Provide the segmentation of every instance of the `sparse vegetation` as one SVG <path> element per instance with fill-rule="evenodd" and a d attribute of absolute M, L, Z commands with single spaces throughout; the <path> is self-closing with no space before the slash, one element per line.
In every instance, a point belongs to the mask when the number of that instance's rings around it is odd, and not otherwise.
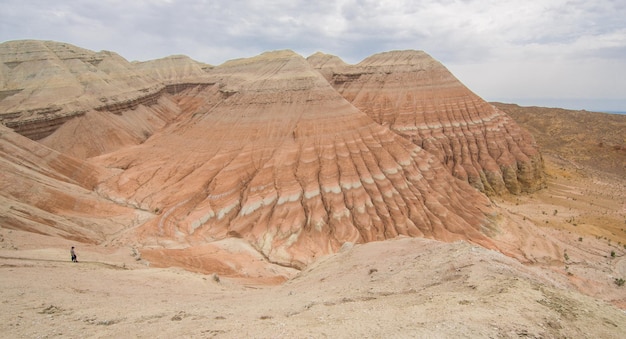
<path fill-rule="evenodd" d="M 122 320 L 118 319 L 113 319 L 109 320 L 98 321 L 96 324 L 96 325 L 100 325 L 107 326 L 113 325 L 120 322 Z"/>
<path fill-rule="evenodd" d="M 620 278 L 615 278 L 614 281 L 615 284 L 620 287 L 624 285 L 626 281 L 624 280 L 626 279 Z"/>
<path fill-rule="evenodd" d="M 612 250 L 611 253 L 611 257 L 614 258 L 615 258 L 616 254 L 614 250 Z"/>

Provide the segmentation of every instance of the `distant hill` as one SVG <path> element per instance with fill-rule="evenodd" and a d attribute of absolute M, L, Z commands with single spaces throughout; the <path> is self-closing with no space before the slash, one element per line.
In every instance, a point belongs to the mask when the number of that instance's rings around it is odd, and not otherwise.
<path fill-rule="evenodd" d="M 534 107 L 527 107 L 511 104 L 494 102 L 492 104 L 505 112 L 532 133 L 544 154 L 550 154 L 582 166 L 614 174 L 622 177 L 626 176 L 626 115 L 612 114 L 579 110 L 569 110 L 558 108 Z"/>

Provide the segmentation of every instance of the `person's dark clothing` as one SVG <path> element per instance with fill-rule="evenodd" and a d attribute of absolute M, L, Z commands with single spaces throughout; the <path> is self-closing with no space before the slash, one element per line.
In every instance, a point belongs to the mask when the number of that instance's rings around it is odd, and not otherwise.
<path fill-rule="evenodd" d="M 72 262 L 77 262 L 77 257 L 75 253 L 74 247 L 72 247 L 70 253 L 71 251 L 71 258 Z"/>

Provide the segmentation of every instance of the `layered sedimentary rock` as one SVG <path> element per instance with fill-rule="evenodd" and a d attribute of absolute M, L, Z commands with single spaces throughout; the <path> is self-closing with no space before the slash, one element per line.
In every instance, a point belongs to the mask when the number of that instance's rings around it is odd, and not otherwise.
<path fill-rule="evenodd" d="M 163 83 L 170 84 L 199 83 L 203 83 L 205 78 L 206 72 L 214 68 L 211 65 L 199 63 L 184 55 L 176 55 L 149 61 L 132 63 L 133 67 L 137 72 L 142 73 L 146 76 L 156 79 Z"/>
<path fill-rule="evenodd" d="M 147 244 L 192 245 L 229 237 L 243 237 L 271 260 L 286 265 L 301 267 L 318 256 L 336 251 L 343 243 L 382 240 L 400 235 L 429 237 L 444 240 L 469 239 L 487 246 L 492 244 L 481 231 L 489 224 L 487 215 L 492 212 L 487 198 L 464 182 L 453 178 L 436 157 L 377 123 L 345 100 L 300 56 L 289 50 L 228 62 L 215 68 L 210 75 L 215 84 L 197 95 L 205 99 L 191 118 L 177 122 L 157 133 L 141 145 L 93 159 L 100 165 L 125 169 L 97 187 L 99 192 L 114 200 L 127 202 L 142 209 L 154 211 L 158 217 L 142 226 L 135 235 Z"/>
<path fill-rule="evenodd" d="M 23 40 L 6 42 L 0 45 L 0 123 L 33 140 L 40 140 L 49 136 L 59 128 L 75 118 L 83 117 L 90 111 L 106 112 L 121 115 L 126 112 L 135 110 L 139 107 L 156 106 L 165 93 L 176 93 L 193 86 L 205 85 L 202 77 L 211 66 L 198 63 L 186 57 L 174 56 L 148 62 L 131 63 L 113 52 L 103 51 L 97 53 L 68 44 L 46 41 Z M 149 113 L 158 117 L 158 122 L 144 124 L 140 126 L 125 126 L 123 134 L 140 134 L 139 139 L 133 136 L 133 140 L 144 140 L 141 136 L 163 126 L 170 121 L 171 117 L 164 118 L 164 114 Z M 123 142 L 115 147 L 93 148 L 73 155 L 97 155 L 104 151 L 110 151 L 130 144 Z M 48 146 L 66 152 L 69 146 L 46 142 Z M 74 134 L 85 136 L 91 134 L 83 130 L 72 130 Z M 114 139 L 127 140 L 126 136 L 109 136 L 109 141 Z M 87 125 L 86 121 L 80 123 L 73 121 L 74 125 Z M 102 139 L 102 144 L 111 144 L 106 139 Z M 129 128 L 137 132 L 128 132 Z"/>
<path fill-rule="evenodd" d="M 112 174 L 109 170 L 88 164 L 81 160 L 66 156 L 22 136 L 0 125 L 0 224 L 2 228 L 14 229 L 69 239 L 80 242 L 97 243 L 106 241 L 108 237 L 129 227 L 140 224 L 153 217 L 150 213 L 116 204 L 95 194 L 94 189 L 101 177 L 106 177 Z"/>
<path fill-rule="evenodd" d="M 118 115 L 107 111 L 90 110 L 79 116 L 75 116 L 56 128 L 56 132 L 38 141 L 43 144 L 58 151 L 71 156 L 84 159 L 115 151 L 119 149 L 136 145 L 142 143 L 156 131 L 162 128 L 172 121 L 180 114 L 180 110 L 170 97 L 159 97 L 154 104 L 149 106 L 139 105 L 133 109 L 120 111 Z"/>
<path fill-rule="evenodd" d="M 287 266 L 302 267 L 319 256 L 336 251 L 346 242 L 368 242 L 404 235 L 449 241 L 462 239 L 493 247 L 487 235 L 496 215 L 487 197 L 467 183 L 491 192 L 531 190 L 537 180 L 540 160 L 530 138 L 505 116 L 468 91 L 439 64 L 424 54 L 409 52 L 377 55 L 351 67 L 335 56 L 316 54 L 307 60 L 290 51 L 269 52 L 253 58 L 233 60 L 216 67 L 201 64 L 180 55 L 143 63 L 130 63 L 110 51 L 96 53 L 65 44 L 35 41 L 0 43 L 0 66 L 3 77 L 0 116 L 4 125 L 39 142 L 27 141 L 29 156 L 16 151 L 4 151 L 3 197 L 9 206 L 34 206 L 35 221 L 17 222 L 24 216 L 12 212 L 11 223 L 45 233 L 43 225 L 79 234 L 82 241 L 111 241 L 150 247 L 157 259 L 176 253 L 196 253 L 208 243 L 234 237 L 243 239 L 269 260 Z M 32 168 L 48 168 L 47 160 L 58 159 L 70 169 L 30 170 L 21 159 L 30 159 Z M 78 183 L 65 181 L 65 175 L 82 177 L 83 171 L 90 173 Z M 18 134 L 4 128 L 4 135 L 19 141 Z M 29 187 L 24 196 L 18 198 L 19 186 Z M 35 180 L 19 179 L 19 173 L 27 173 Z M 62 195 L 62 187 L 77 193 Z M 44 157 L 43 165 L 35 163 L 38 156 Z"/>
<path fill-rule="evenodd" d="M 134 71 L 130 63 L 115 53 L 106 51 L 97 53 L 67 44 L 45 41 L 22 40 L 0 43 L 0 73 L 3 79 L 2 90 L 13 92 L 0 102 L 3 114 L 12 113 L 22 115 L 21 121 L 38 118 L 37 114 L 29 115 L 31 109 L 42 109 L 45 104 L 57 106 L 64 112 L 94 107 L 100 102 L 112 100 L 117 96 L 126 98 L 131 91 L 155 90 L 158 84 L 155 80 L 142 76 Z"/>
<path fill-rule="evenodd" d="M 317 53 L 308 58 L 309 62 L 324 75 L 331 84 L 343 97 L 380 124 L 388 127 L 393 131 L 433 154 L 442 162 L 455 177 L 465 180 L 486 193 L 501 193 L 508 191 L 514 193 L 535 191 L 544 185 L 543 162 L 531 135 L 520 127 L 508 116 L 473 93 L 460 82 L 442 65 L 424 52 L 418 51 L 396 51 L 374 55 L 355 65 L 346 65 L 335 57 Z"/>

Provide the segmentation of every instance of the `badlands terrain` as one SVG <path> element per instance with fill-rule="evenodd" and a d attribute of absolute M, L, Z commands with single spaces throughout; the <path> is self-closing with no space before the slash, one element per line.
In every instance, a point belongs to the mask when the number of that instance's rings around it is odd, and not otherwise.
<path fill-rule="evenodd" d="M 113 52 L 93 52 L 66 44 L 46 41 L 13 41 L 0 44 L 0 303 L 0 331 L 7 337 L 219 337 L 223 338 L 366 337 L 578 337 L 623 338 L 626 330 L 626 262 L 626 116 L 485 102 L 460 83 L 445 67 L 421 51 L 396 51 L 374 55 L 353 66 L 334 56 L 318 53 L 306 58 L 289 51 L 277 51 L 213 66 L 179 56 L 132 64 Z M 79 263 L 69 261 L 69 247 L 76 246 Z"/>

